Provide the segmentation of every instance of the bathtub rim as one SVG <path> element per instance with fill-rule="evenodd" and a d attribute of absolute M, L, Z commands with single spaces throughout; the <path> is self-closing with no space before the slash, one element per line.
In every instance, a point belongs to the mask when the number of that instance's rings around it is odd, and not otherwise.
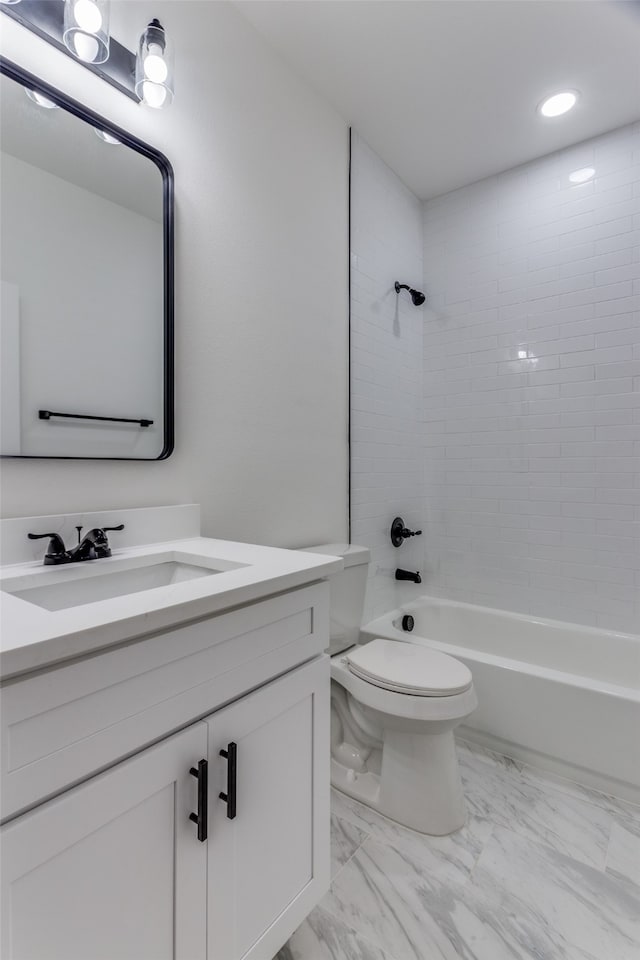
<path fill-rule="evenodd" d="M 640 635 L 577 624 L 503 610 L 430 595 L 424 594 L 417 598 L 364 624 L 360 630 L 360 638 L 373 639 L 380 636 L 404 642 L 414 642 L 418 640 L 454 657 L 480 662 L 488 665 L 515 672 L 533 674 L 554 683 L 589 689 L 604 695 L 640 703 L 640 687 L 630 687 L 556 669 L 531 662 L 502 656 L 440 640 L 436 640 L 418 633 L 404 631 L 394 625 L 395 621 L 419 608 L 424 601 L 443 606 L 466 609 L 499 616 L 503 619 L 531 622 L 544 626 L 549 626 L 566 632 L 578 628 L 591 636 L 611 636 L 634 642 L 640 646 Z"/>
<path fill-rule="evenodd" d="M 596 696 L 609 703 L 619 717 L 627 716 L 626 727 L 629 728 L 629 716 L 636 718 L 640 704 L 640 691 L 545 667 L 520 660 L 514 660 L 446 642 L 436 641 L 417 633 L 408 633 L 393 626 L 393 621 L 426 602 L 457 607 L 466 607 L 507 617 L 537 622 L 567 629 L 576 628 L 602 636 L 616 635 L 640 644 L 640 636 L 547 619 L 540 618 L 425 594 L 370 621 L 361 627 L 361 643 L 380 635 L 407 643 L 413 638 L 453 656 L 459 656 L 474 672 L 474 663 L 490 670 L 497 670 L 504 676 L 507 671 L 535 682 L 552 683 L 556 689 L 568 688 L 585 697 Z M 473 716 L 470 723 L 463 723 L 456 732 L 458 738 L 507 757 L 559 780 L 558 787 L 564 782 L 574 788 L 592 790 L 615 801 L 631 804 L 640 810 L 640 783 L 636 777 L 620 776 L 594 759 L 593 763 L 578 762 L 578 758 L 557 751 L 542 741 L 537 745 L 510 739 L 498 730 L 488 730 L 473 726 Z"/>

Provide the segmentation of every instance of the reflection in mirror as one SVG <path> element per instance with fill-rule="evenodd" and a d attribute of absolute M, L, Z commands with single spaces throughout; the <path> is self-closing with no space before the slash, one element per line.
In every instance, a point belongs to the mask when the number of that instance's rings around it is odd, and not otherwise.
<path fill-rule="evenodd" d="M 0 453 L 11 456 L 156 459 L 169 455 L 172 446 L 170 329 L 172 281 L 164 272 L 170 268 L 170 193 L 167 189 L 168 163 L 153 151 L 139 152 L 91 115 L 81 118 L 46 96 L 47 89 L 32 91 L 7 75 L 0 76 L 0 183 L 2 201 L 0 277 L 0 398 L 1 404 Z"/>

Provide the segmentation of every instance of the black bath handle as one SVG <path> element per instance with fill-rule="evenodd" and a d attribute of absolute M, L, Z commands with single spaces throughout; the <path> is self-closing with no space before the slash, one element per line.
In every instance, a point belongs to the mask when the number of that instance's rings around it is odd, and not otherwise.
<path fill-rule="evenodd" d="M 202 758 L 198 763 L 198 768 L 194 767 L 190 768 L 190 774 L 198 779 L 198 812 L 190 814 L 189 819 L 193 822 L 197 824 L 197 837 L 200 842 L 207 841 L 207 817 L 208 795 L 208 761 Z"/>
<path fill-rule="evenodd" d="M 227 793 L 220 792 L 218 797 L 227 804 L 227 818 L 231 820 L 235 819 L 237 811 L 236 797 L 237 791 L 237 744 L 234 742 L 229 742 L 226 749 L 221 749 L 218 754 L 227 760 Z"/>
<path fill-rule="evenodd" d="M 392 544 L 396 547 L 398 547 L 403 543 L 405 539 L 416 536 L 420 536 L 422 534 L 422 530 L 413 531 L 407 528 L 402 517 L 395 517 L 391 526 L 390 535 Z"/>

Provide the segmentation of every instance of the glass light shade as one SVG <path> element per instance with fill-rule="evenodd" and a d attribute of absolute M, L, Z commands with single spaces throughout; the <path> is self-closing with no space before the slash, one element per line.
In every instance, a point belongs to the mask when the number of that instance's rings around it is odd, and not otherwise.
<path fill-rule="evenodd" d="M 109 0 L 65 0 L 63 40 L 67 48 L 79 59 L 85 62 L 98 64 L 106 62 L 109 56 Z"/>
<path fill-rule="evenodd" d="M 28 98 L 41 107 L 48 109 L 57 109 L 59 105 L 42 94 L 32 89 L 25 88 L 25 92 Z"/>
<path fill-rule="evenodd" d="M 96 135 L 103 141 L 108 144 L 115 145 L 119 145 L 122 143 L 119 139 L 103 130 L 98 128 L 94 128 Z"/>
<path fill-rule="evenodd" d="M 173 47 L 164 29 L 158 20 L 154 18 L 140 37 L 136 61 L 136 73 L 135 88 L 139 99 L 152 108 L 159 109 L 169 106 L 173 99 L 174 91 Z"/>

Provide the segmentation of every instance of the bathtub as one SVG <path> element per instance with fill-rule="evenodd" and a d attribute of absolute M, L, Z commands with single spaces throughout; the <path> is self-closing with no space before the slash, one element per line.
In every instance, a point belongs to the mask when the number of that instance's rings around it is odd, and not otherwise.
<path fill-rule="evenodd" d="M 479 708 L 459 730 L 461 737 L 586 785 L 640 803 L 640 636 L 613 632 L 425 596 L 367 624 L 361 631 L 362 641 L 382 637 L 434 647 L 461 660 L 471 669 L 479 702 Z M 403 615 L 410 614 L 416 622 L 412 633 L 401 630 Z"/>

